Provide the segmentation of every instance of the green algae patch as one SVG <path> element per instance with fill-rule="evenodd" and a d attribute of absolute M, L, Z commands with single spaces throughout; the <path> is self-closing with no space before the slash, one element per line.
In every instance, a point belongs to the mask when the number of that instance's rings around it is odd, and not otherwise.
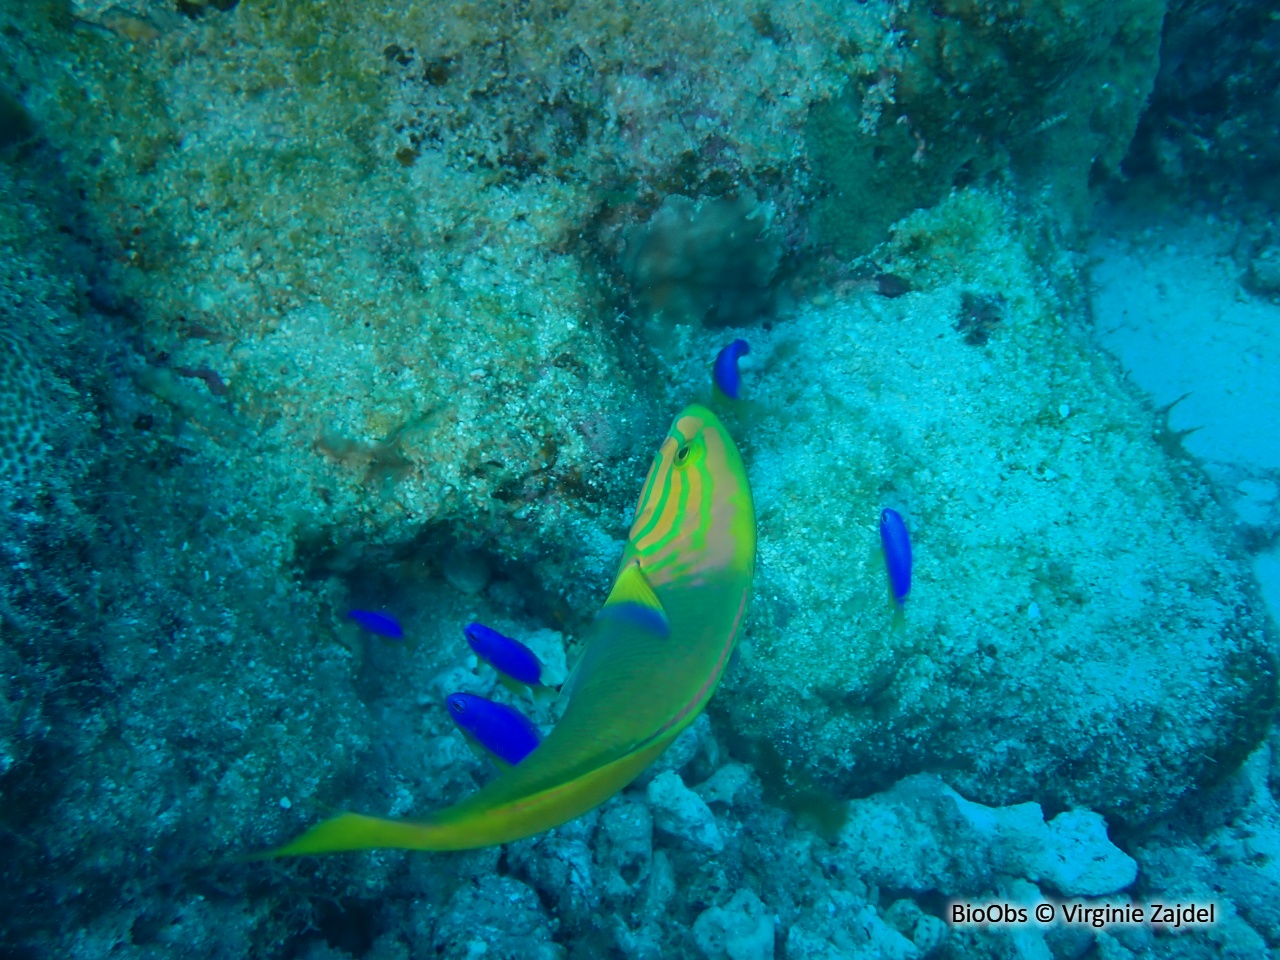
<path fill-rule="evenodd" d="M 780 807 L 792 814 L 801 825 L 813 830 L 829 842 L 833 842 L 840 834 L 849 817 L 849 803 L 813 781 L 803 769 L 792 768 L 774 746 L 767 741 L 754 742 L 740 742 L 734 745 L 750 762 L 761 782 L 762 794 L 766 802 Z"/>

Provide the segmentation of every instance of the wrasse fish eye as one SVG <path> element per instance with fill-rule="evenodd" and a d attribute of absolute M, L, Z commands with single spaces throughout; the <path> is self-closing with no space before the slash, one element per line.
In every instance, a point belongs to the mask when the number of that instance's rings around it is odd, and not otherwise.
<path fill-rule="evenodd" d="M 465 699 L 456 695 L 449 698 L 447 702 L 448 707 L 451 712 L 457 715 L 465 713 L 467 708 Z"/>
<path fill-rule="evenodd" d="M 686 445 L 681 447 L 680 447 L 676 454 L 675 461 L 679 464 L 683 464 L 688 458 L 690 451 L 690 447 Z"/>

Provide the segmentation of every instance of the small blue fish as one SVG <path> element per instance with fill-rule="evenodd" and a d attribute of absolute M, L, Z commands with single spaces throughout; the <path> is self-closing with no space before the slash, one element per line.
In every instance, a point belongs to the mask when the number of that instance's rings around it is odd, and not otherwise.
<path fill-rule="evenodd" d="M 532 688 L 541 685 L 542 664 L 534 653 L 527 646 L 480 623 L 473 622 L 464 626 L 464 634 L 471 648 L 479 658 L 489 663 L 499 674 L 505 685 L 510 686 L 509 680 Z"/>
<path fill-rule="evenodd" d="M 501 765 L 517 765 L 537 747 L 541 738 L 539 731 L 529 719 L 512 707 L 472 694 L 459 692 L 447 696 L 446 703 L 451 718 L 471 743 L 480 747 Z"/>
<path fill-rule="evenodd" d="M 736 339 L 719 352 L 713 364 L 713 383 L 716 389 L 730 399 L 739 399 L 741 380 L 738 364 L 739 357 L 750 353 L 749 343 L 742 339 Z"/>
<path fill-rule="evenodd" d="M 881 511 L 880 522 L 880 535 L 884 551 L 886 567 L 893 600 L 897 607 L 901 608 L 911 590 L 912 555 L 908 529 L 901 515 L 892 509 L 886 508 Z"/>
<path fill-rule="evenodd" d="M 404 635 L 402 627 L 395 618 L 387 614 L 372 611 L 355 609 L 348 612 L 347 616 L 357 622 L 360 626 L 373 633 L 389 639 L 402 640 Z"/>

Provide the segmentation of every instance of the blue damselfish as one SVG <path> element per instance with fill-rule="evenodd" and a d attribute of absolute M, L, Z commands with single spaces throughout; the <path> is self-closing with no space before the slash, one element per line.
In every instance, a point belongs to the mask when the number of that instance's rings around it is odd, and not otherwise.
<path fill-rule="evenodd" d="M 901 606 L 906 599 L 911 589 L 912 565 L 912 553 L 908 530 L 905 522 L 899 513 L 892 509 L 886 508 L 881 511 L 880 522 L 880 535 L 884 551 L 886 567 L 891 591 L 895 604 Z"/>
<path fill-rule="evenodd" d="M 541 737 L 533 723 L 520 712 L 509 706 L 472 694 L 459 692 L 450 695 L 446 701 L 451 718 L 465 735 L 501 763 L 514 766 L 524 760 L 540 743 Z"/>
<path fill-rule="evenodd" d="M 403 629 L 397 620 L 390 615 L 372 611 L 356 609 L 348 612 L 348 617 L 354 620 L 365 629 L 382 637 L 397 640 L 403 639 Z"/>
<path fill-rule="evenodd" d="M 472 622 L 464 626 L 464 634 L 473 652 L 481 659 L 488 663 L 502 676 L 531 687 L 541 684 L 542 665 L 537 656 L 527 646 L 480 623 Z"/>
<path fill-rule="evenodd" d="M 749 343 L 742 339 L 736 339 L 719 352 L 713 364 L 713 381 L 715 388 L 730 399 L 739 399 L 741 380 L 738 364 L 739 357 L 750 353 Z"/>

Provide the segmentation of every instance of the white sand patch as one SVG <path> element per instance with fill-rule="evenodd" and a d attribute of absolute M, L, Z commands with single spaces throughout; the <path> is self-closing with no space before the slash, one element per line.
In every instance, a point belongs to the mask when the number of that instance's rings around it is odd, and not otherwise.
<path fill-rule="evenodd" d="M 1264 469 L 1280 469 L 1280 307 L 1245 292 L 1240 283 L 1241 270 L 1228 253 L 1232 239 L 1225 226 L 1201 219 L 1180 227 L 1126 227 L 1112 223 L 1092 245 L 1095 322 L 1102 344 L 1120 360 L 1135 383 L 1150 395 L 1158 407 L 1188 395 L 1171 410 L 1170 425 L 1175 430 L 1198 429 L 1186 438 L 1185 448 L 1196 457 Z"/>
<path fill-rule="evenodd" d="M 1196 430 L 1183 438 L 1186 451 L 1206 461 L 1207 473 L 1219 483 L 1221 495 L 1243 523 L 1260 527 L 1276 525 L 1276 472 L 1280 470 L 1280 305 L 1250 294 L 1241 284 L 1242 269 L 1230 253 L 1236 237 L 1235 228 L 1207 217 L 1189 218 L 1180 225 L 1137 223 L 1119 218 L 1105 219 L 1091 248 L 1094 318 L 1101 344 L 1121 361 L 1131 378 L 1160 407 L 1177 402 L 1169 414 L 1169 427 L 1174 431 Z M 1271 616 L 1280 623 L 1280 552 L 1258 555 L 1253 566 Z"/>

